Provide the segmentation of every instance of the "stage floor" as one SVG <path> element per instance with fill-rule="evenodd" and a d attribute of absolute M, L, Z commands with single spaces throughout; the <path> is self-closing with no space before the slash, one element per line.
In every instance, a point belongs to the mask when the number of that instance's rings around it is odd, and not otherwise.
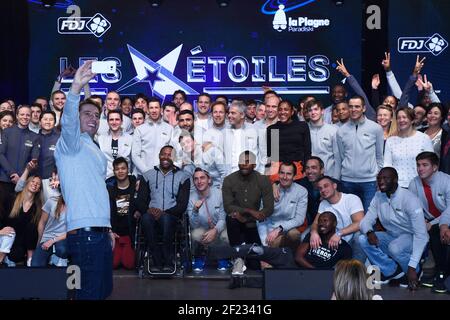
<path fill-rule="evenodd" d="M 230 300 L 234 301 L 243 300 L 262 300 L 262 289 L 256 288 L 243 288 L 229 289 L 230 277 L 229 272 L 225 273 L 211 269 L 206 269 L 200 274 L 191 273 L 182 278 L 162 279 L 146 278 L 140 279 L 135 271 L 116 270 L 114 274 L 114 289 L 112 294 L 109 299 L 112 300 Z M 380 294 L 384 300 L 450 300 L 450 294 L 438 294 L 431 292 L 430 288 L 420 287 L 417 291 L 412 292 L 407 289 L 398 287 L 391 287 L 388 285 L 383 285 L 381 290 L 376 290 L 376 294 Z M 255 271 L 247 271 L 245 274 L 256 275 Z"/>

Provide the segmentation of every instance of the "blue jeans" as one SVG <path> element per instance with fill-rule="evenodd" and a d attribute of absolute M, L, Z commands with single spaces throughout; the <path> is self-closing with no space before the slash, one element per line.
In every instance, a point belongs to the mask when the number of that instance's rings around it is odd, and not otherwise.
<path fill-rule="evenodd" d="M 63 240 L 57 242 L 51 247 L 47 250 L 43 250 L 41 246 L 43 242 L 39 244 L 33 254 L 31 264 L 32 267 L 46 267 L 48 264 L 49 258 L 54 252 L 57 257 L 65 259 L 68 257 L 67 248 L 67 240 Z"/>
<path fill-rule="evenodd" d="M 78 300 L 101 300 L 105 299 L 111 294 L 113 285 L 113 278 L 112 273 L 113 267 L 112 250 L 110 237 L 107 232 L 102 232 L 78 230 L 77 234 L 68 234 L 67 238 L 68 242 L 68 251 L 71 258 L 71 264 L 76 265 L 80 268 L 81 274 L 81 288 L 76 290 L 75 297 Z"/>
<path fill-rule="evenodd" d="M 369 243 L 366 235 L 359 235 L 359 241 L 360 245 L 367 255 L 371 263 L 378 266 L 383 275 L 390 276 L 397 270 L 397 263 L 401 266 L 404 272 L 407 272 L 409 262 L 412 252 L 413 240 L 413 236 L 409 234 L 403 234 L 398 237 L 394 237 L 385 232 L 375 232 L 376 235 L 379 241 L 378 247 L 374 246 Z"/>
<path fill-rule="evenodd" d="M 159 220 L 155 220 L 151 214 L 146 213 L 141 217 L 142 225 L 149 249 L 152 256 L 154 265 L 159 267 L 164 266 L 170 266 L 174 264 L 174 242 L 176 229 L 177 217 L 169 214 L 165 213 L 160 216 Z M 160 237 L 162 234 L 162 247 L 158 244 Z"/>
<path fill-rule="evenodd" d="M 342 185 L 342 190 L 344 193 L 348 193 L 356 195 L 361 199 L 365 213 L 367 211 L 374 196 L 377 190 L 377 185 L 376 181 L 370 182 L 362 182 L 358 183 L 352 182 L 341 181 Z"/>

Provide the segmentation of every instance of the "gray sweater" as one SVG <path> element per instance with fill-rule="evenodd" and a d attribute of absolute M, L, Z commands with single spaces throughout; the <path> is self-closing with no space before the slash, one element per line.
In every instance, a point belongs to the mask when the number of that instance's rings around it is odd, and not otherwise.
<path fill-rule="evenodd" d="M 389 199 L 385 193 L 377 192 L 370 206 L 366 215 L 360 223 L 360 231 L 365 234 L 369 231 L 373 230 L 373 226 L 378 218 L 388 234 L 396 238 L 402 235 L 407 234 L 412 235 L 413 239 L 413 249 L 408 266 L 415 268 L 418 266 L 425 247 L 427 245 L 429 238 L 426 227 L 424 215 L 424 211 L 419 199 L 412 193 L 405 189 L 398 187 L 395 193 Z"/>
<path fill-rule="evenodd" d="M 336 164 L 342 181 L 351 182 L 368 182 L 375 181 L 378 173 L 383 165 L 383 152 L 384 138 L 382 126 L 364 117 L 357 123 L 350 120 L 338 129 L 336 138 L 339 151 L 336 155 Z"/>
<path fill-rule="evenodd" d="M 336 138 L 336 135 L 338 127 L 328 124 L 324 123 L 322 126 L 318 126 L 311 123 L 308 123 L 310 131 L 311 141 L 311 152 L 312 156 L 316 156 L 321 158 L 325 165 L 325 175 L 327 175 L 337 179 L 339 178 L 338 168 L 335 163 L 335 156 L 339 151 Z"/>
<path fill-rule="evenodd" d="M 189 216 L 189 223 L 192 229 L 201 228 L 210 229 L 208 221 L 208 212 L 212 222 L 219 234 L 225 229 L 226 225 L 225 220 L 226 214 L 224 210 L 222 197 L 222 193 L 220 189 L 211 187 L 209 194 L 198 211 L 194 210 L 195 202 L 202 198 L 196 189 L 190 194 L 187 212 Z"/>
<path fill-rule="evenodd" d="M 424 192 L 422 180 L 418 176 L 413 179 L 410 183 L 408 189 L 418 197 L 422 204 L 425 209 L 425 217 L 429 220 L 431 220 L 430 224 L 435 224 L 439 223 L 441 225 L 445 224 L 450 226 L 450 175 L 449 175 L 439 171 L 434 173 L 429 184 L 431 188 L 433 201 L 437 209 L 441 212 L 441 216 L 436 218 L 428 211 L 429 209 L 428 203 Z"/>

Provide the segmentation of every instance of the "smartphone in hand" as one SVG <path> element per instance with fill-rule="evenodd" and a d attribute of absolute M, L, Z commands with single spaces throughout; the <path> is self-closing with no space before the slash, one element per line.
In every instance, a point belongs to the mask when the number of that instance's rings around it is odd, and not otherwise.
<path fill-rule="evenodd" d="M 117 65 L 116 61 L 94 61 L 92 64 L 92 72 L 98 74 L 112 74 L 116 72 L 116 69 Z"/>

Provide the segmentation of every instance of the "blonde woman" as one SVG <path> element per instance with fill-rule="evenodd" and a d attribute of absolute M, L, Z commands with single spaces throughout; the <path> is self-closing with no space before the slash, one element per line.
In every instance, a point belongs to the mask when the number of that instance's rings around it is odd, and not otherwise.
<path fill-rule="evenodd" d="M 36 246 L 37 238 L 37 226 L 40 219 L 42 206 L 41 193 L 41 178 L 36 176 L 31 176 L 26 180 L 24 189 L 19 193 L 18 193 L 13 205 L 11 212 L 7 220 L 6 225 L 13 228 L 15 231 L 15 240 L 8 256 L 8 260 L 13 262 L 13 264 L 24 261 L 25 257 L 27 258 L 27 266 L 30 266 L 33 253 Z"/>
<path fill-rule="evenodd" d="M 388 138 L 397 134 L 397 127 L 396 118 L 393 110 L 391 106 L 387 105 L 380 105 L 377 109 L 377 123 L 383 128 L 384 136 L 384 138 L 385 142 Z"/>
<path fill-rule="evenodd" d="M 341 260 L 336 265 L 333 282 L 334 286 L 334 290 L 332 300 L 382 300 L 382 297 L 378 295 L 374 295 L 373 289 L 369 289 L 368 284 L 367 286 L 368 275 L 364 266 L 361 262 L 355 259 L 350 260 Z"/>

